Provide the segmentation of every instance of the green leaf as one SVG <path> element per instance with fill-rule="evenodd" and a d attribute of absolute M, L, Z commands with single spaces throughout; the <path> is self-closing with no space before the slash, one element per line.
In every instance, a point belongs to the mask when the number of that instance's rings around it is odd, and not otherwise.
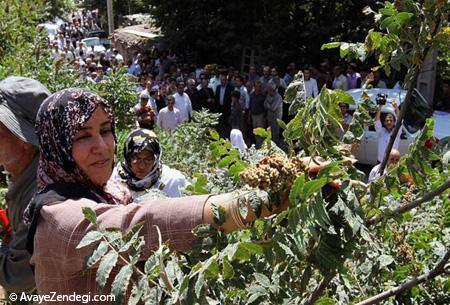
<path fill-rule="evenodd" d="M 329 178 L 319 178 L 321 179 L 316 179 L 306 182 L 303 187 L 302 193 L 301 195 L 303 199 L 305 199 L 309 197 L 319 190 L 328 183 Z"/>
<path fill-rule="evenodd" d="M 223 270 L 222 274 L 224 279 L 229 279 L 233 278 L 234 274 L 234 270 L 233 267 L 227 258 L 225 257 L 222 261 L 222 266 Z"/>
<path fill-rule="evenodd" d="M 286 123 L 282 120 L 281 119 L 277 119 L 277 123 L 284 131 L 287 127 Z"/>
<path fill-rule="evenodd" d="M 139 234 L 142 229 L 143 225 L 142 222 L 141 224 L 137 224 L 137 225 L 133 227 L 127 235 L 131 235 L 131 238 L 119 249 L 119 253 L 125 252 L 129 250 L 129 248 L 137 242 L 139 238 Z"/>
<path fill-rule="evenodd" d="M 266 138 L 270 136 L 268 135 L 270 135 L 268 131 L 262 128 L 255 128 L 253 131 L 254 135 L 259 136 L 263 138 Z"/>
<path fill-rule="evenodd" d="M 90 268 L 96 264 L 105 254 L 108 250 L 108 244 L 106 241 L 102 241 L 98 246 L 92 253 L 85 261 L 84 266 L 84 268 Z"/>
<path fill-rule="evenodd" d="M 220 136 L 218 132 L 216 130 L 212 129 L 211 131 L 210 129 L 210 134 L 213 139 L 213 140 L 217 141 L 220 140 Z"/>
<path fill-rule="evenodd" d="M 214 222 L 219 226 L 223 225 L 225 223 L 226 219 L 226 212 L 224 207 L 219 205 L 215 203 L 211 203 L 211 209 L 213 213 L 214 217 Z"/>
<path fill-rule="evenodd" d="M 322 297 L 324 298 L 321 298 L 314 303 L 316 305 L 334 305 L 336 304 L 334 300 L 330 298 L 326 297 Z"/>
<path fill-rule="evenodd" d="M 341 46 L 341 42 L 330 42 L 332 43 L 327 43 L 322 45 L 321 48 L 321 50 L 329 49 L 333 49 Z"/>
<path fill-rule="evenodd" d="M 266 275 L 259 273 L 255 273 L 254 276 L 257 282 L 262 286 L 267 288 L 270 287 L 270 283 L 271 284 L 270 280 Z"/>
<path fill-rule="evenodd" d="M 240 160 L 239 160 L 233 164 L 229 169 L 228 171 L 228 175 L 231 177 L 233 177 L 236 179 L 240 178 L 239 177 L 240 172 L 242 172 L 246 167 L 246 163 Z"/>
<path fill-rule="evenodd" d="M 240 242 L 238 246 L 238 251 L 240 250 L 244 250 L 248 252 L 250 254 L 254 254 L 261 255 L 263 254 L 263 250 L 262 246 L 259 245 L 251 242 Z"/>
<path fill-rule="evenodd" d="M 113 303 L 114 304 L 118 305 L 122 304 L 125 295 L 130 281 L 130 279 L 133 273 L 133 266 L 129 264 L 124 266 L 123 266 L 119 272 L 116 276 L 112 284 L 111 292 L 115 297 Z"/>
<path fill-rule="evenodd" d="M 259 298 L 266 295 L 268 292 L 266 288 L 256 285 L 252 285 L 248 290 L 248 295 L 249 297 L 247 301 L 247 304 L 250 304 L 254 302 Z"/>
<path fill-rule="evenodd" d="M 103 288 L 105 285 L 111 271 L 116 264 L 118 259 L 118 254 L 115 250 L 111 250 L 110 252 L 103 257 L 98 268 L 96 276 L 96 281 L 100 288 Z"/>
<path fill-rule="evenodd" d="M 341 42 L 340 49 L 340 56 L 341 58 L 345 58 L 349 53 L 350 49 L 350 45 L 347 43 L 343 42 L 342 44 Z"/>
<path fill-rule="evenodd" d="M 200 298 L 200 295 L 203 287 L 205 283 L 204 273 L 200 273 L 198 276 L 197 280 L 194 287 L 194 291 L 197 298 Z"/>
<path fill-rule="evenodd" d="M 286 254 L 287 255 L 294 257 L 295 257 L 295 256 L 291 249 L 286 245 L 280 242 L 278 244 L 283 250 Z"/>
<path fill-rule="evenodd" d="M 85 218 L 94 225 L 97 226 L 98 226 L 97 222 L 97 218 L 96 214 L 93 209 L 92 209 L 88 207 L 81 208 Z"/>
<path fill-rule="evenodd" d="M 381 269 L 388 266 L 394 262 L 394 258 L 392 256 L 386 255 L 383 254 L 378 257 L 378 259 L 377 259 L 380 265 L 380 269 Z"/>
<path fill-rule="evenodd" d="M 103 237 L 103 233 L 98 231 L 89 231 L 82 239 L 76 248 L 79 249 L 89 245 L 99 240 Z"/>
<path fill-rule="evenodd" d="M 355 103 L 354 99 L 353 99 L 352 95 L 339 89 L 337 89 L 332 92 L 332 96 L 335 98 L 338 103 L 345 103 L 350 105 L 354 105 Z"/>
<path fill-rule="evenodd" d="M 139 280 L 137 284 L 133 284 L 133 285 L 130 296 L 128 300 L 128 305 L 137 305 L 140 300 L 145 290 L 149 289 L 148 282 L 148 281 L 145 276 L 142 276 Z"/>
<path fill-rule="evenodd" d="M 402 26 L 410 20 L 413 16 L 413 14 L 411 13 L 405 12 L 401 12 L 396 15 L 396 21 L 400 24 L 398 25 Z"/>
<path fill-rule="evenodd" d="M 237 159 L 231 156 L 227 156 L 223 158 L 222 158 L 220 162 L 218 164 L 219 167 L 222 168 L 227 167 L 233 162 Z"/>
<path fill-rule="evenodd" d="M 296 179 L 293 184 L 289 195 L 289 199 L 292 206 L 296 206 L 300 201 L 302 197 L 303 188 L 305 183 L 305 174 L 303 174 L 296 178 Z"/>
<path fill-rule="evenodd" d="M 380 10 L 379 8 L 379 12 L 383 15 L 388 16 L 393 16 L 395 14 L 395 10 L 391 8 L 382 8 Z"/>

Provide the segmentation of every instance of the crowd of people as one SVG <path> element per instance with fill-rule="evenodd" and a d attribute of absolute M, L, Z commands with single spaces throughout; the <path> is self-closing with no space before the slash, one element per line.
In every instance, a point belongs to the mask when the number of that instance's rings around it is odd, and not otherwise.
<path fill-rule="evenodd" d="M 248 67 L 248 72 L 244 73 L 232 66 L 208 65 L 203 67 L 193 64 L 181 63 L 176 55 L 168 51 L 160 51 L 156 49 L 142 53 L 134 52 L 128 61 L 124 63 L 124 57 L 113 47 L 103 52 L 96 52 L 92 46 L 89 50 L 81 40 L 89 30 L 98 28 L 98 19 L 95 13 L 88 11 L 82 11 L 72 15 L 72 21 L 61 25 L 61 32 L 49 44 L 56 59 L 62 58 L 70 63 L 79 74 L 80 79 L 95 82 L 104 82 L 110 70 L 119 65 L 127 67 L 127 73 L 136 78 L 136 91 L 139 97 L 134 108 L 129 110 L 136 115 L 137 126 L 151 129 L 156 125 L 165 130 L 174 130 L 180 124 L 191 119 L 193 111 L 204 108 L 221 115 L 218 127 L 219 134 L 223 137 L 230 138 L 230 131 L 235 128 L 241 131 L 246 145 L 256 144 L 259 148 L 261 139 L 253 135 L 252 129 L 271 127 L 272 137 L 277 144 L 282 145 L 282 138 L 277 120 L 281 119 L 286 122 L 291 118 L 288 114 L 288 105 L 283 102 L 285 90 L 300 69 L 294 63 L 290 63 L 281 74 L 279 67 L 266 65 L 252 65 Z M 325 61 L 317 65 L 310 64 L 302 67 L 305 83 L 306 98 L 316 97 L 322 87 L 345 90 L 370 86 L 374 88 L 387 88 L 380 71 L 372 72 L 369 67 L 363 66 L 359 67 L 353 62 L 344 67 Z M 401 83 L 397 82 L 393 88 L 401 88 Z"/>

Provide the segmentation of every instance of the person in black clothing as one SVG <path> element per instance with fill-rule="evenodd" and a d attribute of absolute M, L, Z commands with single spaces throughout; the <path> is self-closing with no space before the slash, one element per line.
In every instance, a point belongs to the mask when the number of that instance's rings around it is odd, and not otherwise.
<path fill-rule="evenodd" d="M 216 111 L 222 114 L 219 120 L 218 131 L 220 135 L 224 138 L 228 137 L 231 129 L 228 120 L 231 110 L 231 92 L 235 89 L 228 82 L 226 74 L 221 74 L 220 79 L 221 84 L 216 87 L 215 102 L 215 107 Z"/>
<path fill-rule="evenodd" d="M 250 111 L 252 122 L 253 129 L 258 128 L 266 128 L 266 123 L 264 102 L 267 95 L 263 91 L 262 84 L 260 80 L 256 80 L 254 86 L 254 91 L 250 95 Z M 263 140 L 261 137 L 255 136 L 256 145 L 259 149 Z"/>
<path fill-rule="evenodd" d="M 167 106 L 167 96 L 168 98 L 167 91 L 167 84 L 163 83 L 164 84 L 161 84 L 159 88 L 159 92 L 158 99 L 156 99 L 156 103 L 158 112 L 163 108 Z"/>
<path fill-rule="evenodd" d="M 208 86 L 209 82 L 209 80 L 206 74 L 201 74 L 200 76 L 201 82 L 199 92 L 198 90 L 199 94 L 200 103 L 203 107 L 212 111 L 214 111 L 214 91 Z"/>
<path fill-rule="evenodd" d="M 200 99 L 199 93 L 196 87 L 195 80 L 191 78 L 187 80 L 187 88 L 185 92 L 189 97 L 191 101 L 193 111 L 200 111 L 203 106 Z"/>

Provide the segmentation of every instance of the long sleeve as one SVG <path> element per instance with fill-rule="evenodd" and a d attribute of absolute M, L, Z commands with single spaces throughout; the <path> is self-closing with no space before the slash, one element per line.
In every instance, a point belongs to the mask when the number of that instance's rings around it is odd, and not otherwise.
<path fill-rule="evenodd" d="M 314 98 L 318 96 L 318 88 L 317 81 L 314 79 L 312 79 L 313 83 L 313 96 Z"/>
<path fill-rule="evenodd" d="M 34 275 L 29 263 L 31 257 L 26 248 L 26 244 L 28 229 L 25 224 L 22 223 L 17 226 L 17 230 L 14 232 L 13 237 L 10 243 L 2 245 L 0 251 L 0 285 L 10 292 L 14 292 L 31 291 L 35 286 Z"/>
<path fill-rule="evenodd" d="M 193 107 L 192 109 L 192 103 L 188 95 L 186 93 L 185 96 L 187 103 L 187 107 L 189 118 L 193 117 L 192 116 Z"/>
<path fill-rule="evenodd" d="M 158 247 L 158 235 L 155 226 L 159 227 L 164 242 L 168 242 L 171 248 L 177 250 L 187 250 L 191 248 L 191 244 L 195 237 L 192 231 L 196 226 L 202 223 L 203 207 L 208 196 L 195 196 L 189 197 L 155 200 L 138 204 L 120 205 L 100 204 L 87 199 L 75 200 L 68 200 L 63 202 L 45 206 L 41 210 L 41 217 L 34 240 L 34 247 L 33 262 L 40 261 L 41 265 L 49 259 L 59 261 L 61 268 L 73 272 L 81 271 L 84 258 L 91 248 L 75 249 L 81 240 L 93 227 L 84 217 L 82 207 L 89 207 L 95 211 L 99 225 L 101 229 L 112 228 L 118 228 L 123 232 L 127 232 L 138 223 L 144 223 L 141 232 L 145 239 L 146 243 L 142 259 L 148 257 L 152 251 Z"/>

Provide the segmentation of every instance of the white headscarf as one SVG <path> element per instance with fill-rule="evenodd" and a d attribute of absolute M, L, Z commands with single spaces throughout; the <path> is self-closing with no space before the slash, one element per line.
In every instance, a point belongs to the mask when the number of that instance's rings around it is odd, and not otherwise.
<path fill-rule="evenodd" d="M 242 133 L 239 129 L 232 129 L 231 131 L 230 138 L 232 146 L 240 151 L 240 153 L 244 153 L 247 148 L 247 146 L 244 141 Z"/>

